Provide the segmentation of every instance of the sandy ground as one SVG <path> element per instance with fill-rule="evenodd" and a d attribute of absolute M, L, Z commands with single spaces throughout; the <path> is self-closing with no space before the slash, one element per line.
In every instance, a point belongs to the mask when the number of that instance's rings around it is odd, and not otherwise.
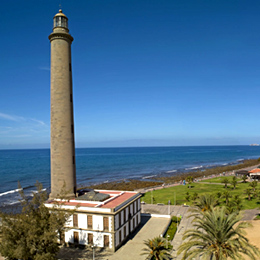
<path fill-rule="evenodd" d="M 258 247 L 260 251 L 260 220 L 252 220 L 250 221 L 246 221 L 252 224 L 252 227 L 250 227 L 246 228 L 247 235 L 245 236 L 249 239 L 250 243 Z M 249 257 L 245 257 L 246 260 L 247 260 L 251 259 Z"/>

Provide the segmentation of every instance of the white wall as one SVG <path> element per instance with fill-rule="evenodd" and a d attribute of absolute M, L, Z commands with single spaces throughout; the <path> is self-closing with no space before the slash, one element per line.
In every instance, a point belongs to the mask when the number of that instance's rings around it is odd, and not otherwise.
<path fill-rule="evenodd" d="M 94 214 L 92 218 L 93 220 L 93 230 L 98 230 L 102 231 L 103 229 L 103 216 L 95 215 Z"/>
<path fill-rule="evenodd" d="M 80 228 L 87 229 L 87 215 L 85 214 L 80 214 L 79 212 L 78 217 L 78 227 Z"/>
<path fill-rule="evenodd" d="M 109 248 L 112 248 L 112 237 L 110 233 L 102 232 L 94 232 L 81 230 L 75 229 L 71 229 L 65 232 L 65 242 L 68 243 L 74 243 L 74 232 L 78 232 L 79 234 L 79 244 L 86 245 L 88 244 L 88 240 L 87 242 L 88 237 L 88 233 L 92 233 L 93 235 L 93 242 L 95 246 L 99 247 L 103 247 L 104 245 L 104 235 L 108 235 L 110 243 L 109 244 Z"/>

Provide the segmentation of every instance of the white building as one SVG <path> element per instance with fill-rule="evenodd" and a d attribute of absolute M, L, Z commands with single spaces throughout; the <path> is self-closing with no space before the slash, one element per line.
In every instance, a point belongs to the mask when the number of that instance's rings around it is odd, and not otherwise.
<path fill-rule="evenodd" d="M 141 194 L 136 192 L 124 191 L 98 190 L 94 190 L 85 192 L 85 194 L 73 199 L 63 202 L 61 208 L 65 210 L 76 210 L 66 225 L 67 229 L 65 232 L 65 242 L 69 244 L 76 244 L 110 248 L 111 250 L 116 251 L 132 232 L 137 228 L 141 221 L 141 207 L 140 200 Z M 54 206 L 54 200 L 47 202 L 45 205 L 50 208 Z"/>

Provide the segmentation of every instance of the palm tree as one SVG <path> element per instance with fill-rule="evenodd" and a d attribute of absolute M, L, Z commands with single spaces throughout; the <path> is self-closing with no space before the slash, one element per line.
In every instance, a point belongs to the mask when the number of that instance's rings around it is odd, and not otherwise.
<path fill-rule="evenodd" d="M 248 196 L 248 199 L 250 202 L 252 194 L 252 189 L 249 188 L 245 190 L 246 195 Z"/>
<path fill-rule="evenodd" d="M 235 195 L 233 200 L 228 203 L 227 207 L 228 213 L 238 212 L 243 209 L 241 208 L 243 207 L 241 197 L 240 199 L 239 195 Z"/>
<path fill-rule="evenodd" d="M 190 195 L 189 192 L 186 192 L 185 200 L 186 199 L 189 203 L 190 199 Z"/>
<path fill-rule="evenodd" d="M 144 241 L 144 244 L 147 246 L 141 250 L 145 251 L 140 255 L 147 255 L 148 258 L 149 256 L 151 260 L 166 260 L 170 259 L 171 256 L 169 252 L 170 248 L 168 248 L 167 242 L 164 238 L 160 237 L 155 237 L 155 238 Z"/>
<path fill-rule="evenodd" d="M 193 259 L 197 257 L 201 257 L 200 259 L 224 260 L 225 259 L 243 259 L 241 255 L 247 255 L 250 259 L 255 260 L 259 259 L 260 255 L 260 252 L 258 248 L 250 244 L 248 240 L 244 235 L 244 231 L 243 229 L 249 225 L 247 222 L 238 222 L 241 220 L 241 216 L 236 213 L 228 214 L 225 207 L 220 207 L 202 213 L 194 219 L 194 229 L 188 230 L 184 233 L 183 240 L 188 240 L 181 245 L 178 249 L 178 255 L 183 253 L 182 259 L 189 260 Z"/>
<path fill-rule="evenodd" d="M 225 184 L 225 188 L 227 188 L 227 185 L 229 182 L 228 178 L 225 177 L 222 181 L 223 184 Z"/>
<path fill-rule="evenodd" d="M 233 189 L 235 189 L 237 185 L 238 181 L 237 182 L 237 177 L 235 176 L 233 176 L 231 183 L 233 185 Z"/>
<path fill-rule="evenodd" d="M 247 177 L 247 175 L 243 175 L 242 177 L 243 183 L 246 183 Z"/>
<path fill-rule="evenodd" d="M 198 197 L 198 193 L 196 192 L 194 192 L 191 197 L 191 198 L 194 202 Z"/>
<path fill-rule="evenodd" d="M 249 185 L 251 188 L 252 186 L 254 193 L 257 186 L 258 182 L 257 184 L 257 181 L 254 181 L 250 183 Z"/>
<path fill-rule="evenodd" d="M 222 194 L 222 196 L 226 201 L 226 205 L 228 205 L 229 199 L 229 198 L 233 197 L 232 196 L 229 191 L 225 190 Z"/>
<path fill-rule="evenodd" d="M 198 200 L 195 204 L 196 209 L 191 209 L 192 212 L 202 212 L 210 210 L 216 206 L 218 205 L 217 201 L 214 196 L 214 195 L 210 194 L 212 195 L 205 194 L 207 195 L 201 195 Z"/>
<path fill-rule="evenodd" d="M 187 181 L 189 185 L 188 188 L 191 188 L 191 186 L 190 186 L 193 181 L 193 177 L 192 176 L 188 176 L 186 179 L 186 181 Z"/>

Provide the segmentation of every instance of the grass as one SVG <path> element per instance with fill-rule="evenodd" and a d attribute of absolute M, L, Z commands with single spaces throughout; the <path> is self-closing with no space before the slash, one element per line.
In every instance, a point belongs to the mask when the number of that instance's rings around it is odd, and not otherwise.
<path fill-rule="evenodd" d="M 259 214 L 253 219 L 256 220 L 260 220 L 260 214 Z"/>
<path fill-rule="evenodd" d="M 235 189 L 230 185 L 225 189 L 223 184 L 221 182 L 225 176 L 211 179 L 212 184 L 201 182 L 196 183 L 192 183 L 192 188 L 188 188 L 188 185 L 182 185 L 166 188 L 159 190 L 153 190 L 155 191 L 145 193 L 141 200 L 147 203 L 151 204 L 151 197 L 154 197 L 153 204 L 159 203 L 168 204 L 169 199 L 171 201 L 171 205 L 180 205 L 185 203 L 190 206 L 194 204 L 192 200 L 188 201 L 186 200 L 187 192 L 192 196 L 195 192 L 199 196 L 205 194 L 212 194 L 216 195 L 218 192 L 222 193 L 226 190 L 228 190 L 232 196 L 239 195 L 242 200 L 243 209 L 251 209 L 258 208 L 260 204 L 260 199 L 256 198 L 252 198 L 249 202 L 248 197 L 245 193 L 246 189 L 250 188 L 249 183 L 238 183 Z M 225 205 L 225 201 L 223 197 L 218 201 L 220 201 L 220 205 Z M 260 185 L 259 183 L 257 189 Z M 206 181 L 209 182 L 209 180 Z"/>
<path fill-rule="evenodd" d="M 216 183 L 222 183 L 222 181 L 224 178 L 228 179 L 229 182 L 231 182 L 233 178 L 233 176 L 220 176 L 222 177 L 217 177 L 209 179 L 203 180 L 201 182 Z M 237 179 L 238 182 L 242 181 L 242 179 L 238 178 Z M 229 183 L 228 185 L 230 185 Z"/>
<path fill-rule="evenodd" d="M 166 237 L 168 241 L 171 241 L 173 238 L 177 230 L 177 217 L 175 216 L 173 216 L 171 222 L 171 223 L 165 235 L 164 234 L 165 239 Z M 178 223 L 180 223 L 181 219 L 182 218 L 178 218 Z"/>

